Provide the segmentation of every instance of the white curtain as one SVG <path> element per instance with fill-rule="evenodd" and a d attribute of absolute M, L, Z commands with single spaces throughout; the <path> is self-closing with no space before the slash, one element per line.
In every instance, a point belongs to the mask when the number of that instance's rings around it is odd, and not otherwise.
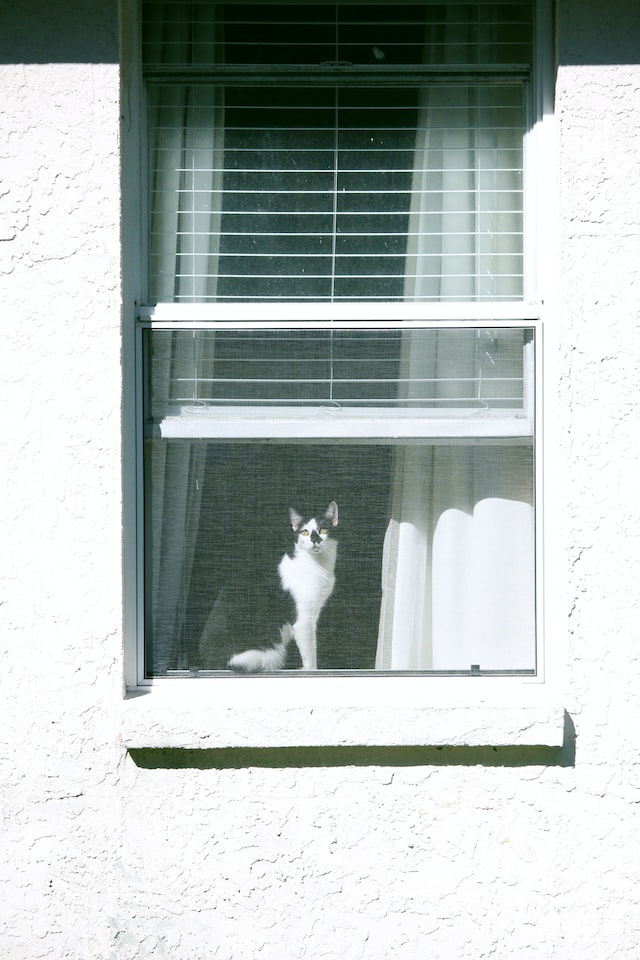
<path fill-rule="evenodd" d="M 383 550 L 382 599 L 376 668 L 406 670 L 532 670 L 535 666 L 533 455 L 531 447 L 452 443 L 446 446 L 414 445 L 397 450 L 389 521 Z M 416 144 L 405 284 L 405 299 L 470 301 L 521 296 L 521 175 L 518 161 L 522 144 L 522 109 L 519 91 L 437 87 L 423 92 Z M 484 348 L 480 340 L 461 339 L 459 330 L 437 333 L 438 346 L 424 355 L 424 341 L 411 331 L 404 334 L 404 376 L 435 378 L 437 400 L 444 404 L 458 388 L 456 377 L 480 378 Z M 503 376 L 516 376 L 523 366 L 522 346 L 502 356 Z"/>
<path fill-rule="evenodd" d="M 210 86 L 157 84 L 149 86 L 150 224 L 149 250 L 150 302 L 194 302 L 215 299 L 218 269 L 217 262 L 222 190 L 224 132 L 221 91 Z M 148 617 L 154 644 L 147 644 L 148 671 L 161 675 L 167 668 L 188 668 L 184 619 L 188 601 L 199 520 L 205 465 L 205 444 L 186 440 L 169 444 L 147 442 L 146 483 L 151 495 L 147 504 L 147 533 L 153 547 L 148 551 Z M 197 379 L 205 375 L 213 356 L 202 357 L 202 340 L 167 336 L 154 339 L 152 398 L 158 418 L 170 411 L 170 386 L 178 381 L 191 391 L 190 399 L 197 400 Z M 188 21 L 176 21 L 167 16 L 169 5 L 160 5 L 157 32 L 148 27 L 145 55 L 148 62 L 179 63 L 208 59 L 213 62 L 219 48 L 219 26 L 213 21 L 199 25 L 196 37 Z"/>
<path fill-rule="evenodd" d="M 468 301 L 522 298 L 523 289 L 522 268 L 522 186 L 523 90 L 520 85 L 432 86 L 421 91 L 415 153 L 404 292 L 406 300 Z"/>
<path fill-rule="evenodd" d="M 216 296 L 223 173 L 224 132 L 222 90 L 209 86 L 186 85 L 170 86 L 161 85 L 152 89 L 151 120 L 152 149 L 151 166 L 152 179 L 150 221 L 150 293 L 152 301 L 161 302 L 215 300 Z"/>
<path fill-rule="evenodd" d="M 534 669 L 535 665 L 534 634 L 535 623 L 534 586 L 534 524 L 532 479 L 533 454 L 530 446 L 434 445 L 405 447 L 397 452 L 390 519 L 383 549 L 382 600 L 376 669 L 392 670 L 469 670 L 473 665 L 488 670 Z"/>
<path fill-rule="evenodd" d="M 147 587 L 150 603 L 147 612 L 154 644 L 147 644 L 148 669 L 151 675 L 161 675 L 168 669 L 189 667 L 189 655 L 186 645 L 186 616 L 196 542 L 199 527 L 201 498 L 206 453 L 204 444 L 187 441 L 166 444 L 147 442 L 146 459 L 146 474 L 147 490 L 152 492 L 152 501 L 147 507 L 148 578 Z"/>

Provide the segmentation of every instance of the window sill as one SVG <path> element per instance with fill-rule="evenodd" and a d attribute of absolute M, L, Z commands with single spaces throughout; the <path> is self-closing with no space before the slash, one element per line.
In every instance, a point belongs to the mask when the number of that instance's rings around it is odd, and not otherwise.
<path fill-rule="evenodd" d="M 442 746 L 471 747 L 531 746 L 563 747 L 565 730 L 565 710 L 547 687 L 539 682 L 508 679 L 428 679 L 416 677 L 338 678 L 241 677 L 227 679 L 171 680 L 131 690 L 122 704 L 121 737 L 127 750 L 209 750 L 239 748 Z"/>

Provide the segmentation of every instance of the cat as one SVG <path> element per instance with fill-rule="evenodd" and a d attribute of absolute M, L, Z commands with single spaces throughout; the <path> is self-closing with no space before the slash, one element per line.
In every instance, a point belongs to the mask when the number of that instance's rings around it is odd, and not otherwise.
<path fill-rule="evenodd" d="M 283 555 L 278 566 L 279 588 L 293 600 L 293 613 L 288 622 L 279 622 L 279 638 L 265 649 L 251 648 L 232 656 L 228 661 L 227 667 L 238 672 L 267 672 L 284 669 L 287 659 L 287 648 L 293 639 L 298 649 L 304 671 L 317 670 L 317 628 L 319 617 L 335 586 L 335 568 L 337 556 L 337 539 L 335 533 L 339 520 L 338 504 L 332 500 L 325 512 L 306 519 L 293 508 L 289 509 L 289 518 L 294 538 L 291 550 Z"/>

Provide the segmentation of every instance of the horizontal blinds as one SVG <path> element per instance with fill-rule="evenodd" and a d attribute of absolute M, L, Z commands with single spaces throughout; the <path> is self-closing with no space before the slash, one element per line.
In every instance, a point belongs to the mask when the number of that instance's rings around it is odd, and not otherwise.
<path fill-rule="evenodd" d="M 478 0 L 471 2 L 360 3 L 356 2 L 320 3 L 306 2 L 246 3 L 174 2 L 146 2 L 142 4 L 143 59 L 147 70 L 203 68 L 224 64 L 305 65 L 335 63 L 384 67 L 396 65 L 507 64 L 527 65 L 531 63 L 532 4 L 526 0 Z"/>
<path fill-rule="evenodd" d="M 146 331 L 148 360 L 151 370 L 150 418 L 159 419 L 192 407 L 197 414 L 208 408 L 249 406 L 273 412 L 273 407 L 367 407 L 373 415 L 385 410 L 508 410 L 516 414 L 524 408 L 525 348 L 533 332 L 522 328 L 479 329 L 365 330 L 306 330 Z"/>
<path fill-rule="evenodd" d="M 527 125 L 528 79 L 532 56 L 532 4 L 526 0 L 433 3 L 214 3 L 200 2 L 142 3 L 142 45 L 149 92 L 149 298 L 152 302 L 406 300 L 517 300 L 523 296 L 523 141 Z M 276 77 L 269 72 L 282 66 L 294 72 Z M 352 70 L 366 68 L 366 84 Z"/>
<path fill-rule="evenodd" d="M 152 90 L 151 273 L 152 299 L 181 300 L 516 299 L 522 295 L 524 98 L 522 86 L 515 84 L 441 87 L 273 87 L 158 86 Z"/>

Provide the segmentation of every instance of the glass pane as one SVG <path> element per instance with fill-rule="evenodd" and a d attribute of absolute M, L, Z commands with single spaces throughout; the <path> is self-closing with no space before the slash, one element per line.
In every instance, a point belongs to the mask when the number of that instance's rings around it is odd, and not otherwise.
<path fill-rule="evenodd" d="M 254 649 L 274 649 L 282 640 L 281 628 L 290 623 L 285 656 L 277 668 L 297 669 L 309 634 L 300 628 L 318 596 L 321 612 L 314 630 L 318 670 L 506 672 L 535 670 L 533 452 L 530 444 L 340 444 L 216 442 L 154 439 L 146 441 L 146 671 L 151 677 L 183 671 L 227 671 L 230 658 Z M 290 507 L 306 519 L 317 517 L 310 543 L 327 527 L 330 541 L 337 544 L 333 591 L 321 595 L 314 572 L 324 556 L 320 547 L 306 565 L 295 567 L 305 586 L 305 597 L 294 602 L 295 585 L 283 592 L 281 576 L 283 556 L 296 548 Z M 289 583 L 300 583 L 287 565 Z"/>
<path fill-rule="evenodd" d="M 381 67 L 386 65 L 517 64 L 531 63 L 531 0 L 477 0 L 471 3 L 416 2 L 367 4 L 356 2 L 302 3 L 297 0 L 271 3 L 169 3 L 150 0 L 142 3 L 143 61 L 148 70 L 162 66 L 207 68 L 217 64 L 312 65 L 336 62 Z"/>
<path fill-rule="evenodd" d="M 523 182 L 524 88 L 518 85 L 335 88 L 317 84 L 311 87 L 155 85 L 151 87 L 150 282 L 152 301 L 391 300 L 445 300 L 518 299 L 523 290 Z"/>
<path fill-rule="evenodd" d="M 334 410 L 362 408 L 372 417 L 405 411 L 454 415 L 456 411 L 476 417 L 496 411 L 508 412 L 514 417 L 524 417 L 532 370 L 525 359 L 533 340 L 533 330 L 525 328 L 501 328 L 357 329 L 309 329 L 238 329 L 219 331 L 147 331 L 145 341 L 151 386 L 146 419 L 158 425 L 165 417 L 201 418 L 204 413 L 225 408 L 252 407 L 252 415 L 282 415 L 284 408 L 326 408 Z"/>

